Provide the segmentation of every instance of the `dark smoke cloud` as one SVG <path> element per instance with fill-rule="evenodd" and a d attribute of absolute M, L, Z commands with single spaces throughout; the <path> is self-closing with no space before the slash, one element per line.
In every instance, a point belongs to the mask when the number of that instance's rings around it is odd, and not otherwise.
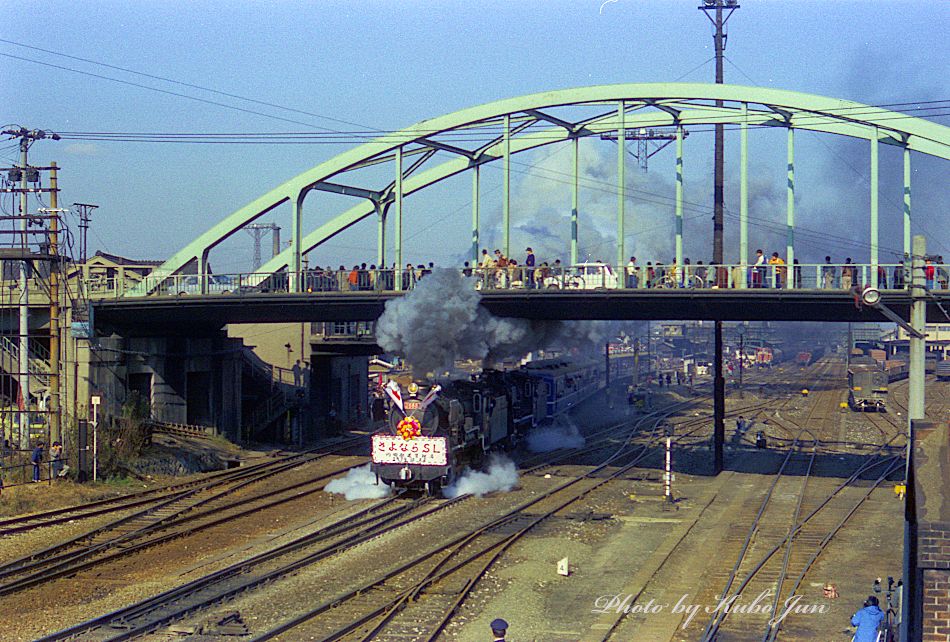
<path fill-rule="evenodd" d="M 386 351 L 400 355 L 419 373 L 440 373 L 453 370 L 455 361 L 462 359 L 477 360 L 488 366 L 506 359 L 520 359 L 537 350 L 550 349 L 592 351 L 611 335 L 612 325 L 605 322 L 589 322 L 531 321 L 523 319 L 495 317 L 480 306 L 480 296 L 473 286 L 473 282 L 456 270 L 436 269 L 403 297 L 388 301 L 376 327 L 378 344 Z"/>

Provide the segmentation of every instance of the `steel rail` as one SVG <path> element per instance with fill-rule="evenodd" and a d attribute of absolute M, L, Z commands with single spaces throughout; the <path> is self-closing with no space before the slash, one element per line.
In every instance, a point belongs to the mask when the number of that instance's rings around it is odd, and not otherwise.
<path fill-rule="evenodd" d="M 170 521 L 122 539 L 110 541 L 93 550 L 60 556 L 50 561 L 61 560 L 60 564 L 6 584 L 0 585 L 0 595 L 18 591 L 106 563 L 182 537 L 186 537 L 215 526 L 322 491 L 325 484 L 311 490 L 299 492 L 293 495 L 265 502 L 264 504 L 248 507 L 236 513 L 228 514 L 198 525 L 164 534 L 154 538 L 128 544 L 127 540 L 156 531 L 219 513 L 225 510 L 287 492 L 308 485 L 317 484 L 346 471 L 353 466 L 348 466 L 314 478 L 262 495 Z M 100 557 L 92 557 L 99 553 L 106 553 Z"/>
<path fill-rule="evenodd" d="M 0 585 L 0 595 L 4 595 L 86 568 L 100 561 L 89 559 L 98 554 L 152 532 L 165 528 L 183 515 L 205 504 L 215 501 L 250 485 L 322 457 L 321 455 L 301 461 L 277 462 L 276 466 L 261 469 L 244 478 L 232 479 L 225 483 L 239 481 L 237 484 L 191 503 L 187 503 L 171 515 L 155 520 L 135 530 L 124 532 L 113 538 L 99 543 L 92 542 L 88 545 L 81 545 L 82 541 L 91 538 L 89 533 L 8 563 L 0 568 L 0 578 L 31 573 L 23 577 Z M 216 483 L 208 488 L 196 489 L 176 496 L 166 502 L 132 517 L 147 517 L 162 508 L 192 497 L 202 490 L 209 490 L 223 484 Z M 131 520 L 124 518 L 93 532 L 92 537 Z"/>
<path fill-rule="evenodd" d="M 0 519 L 0 536 L 78 520 L 127 509 L 159 501 L 164 498 L 149 496 L 167 494 L 173 491 L 190 488 L 217 480 L 243 474 L 260 466 L 272 465 L 275 459 L 238 468 L 216 471 L 205 474 L 199 479 L 170 484 L 145 490 L 73 505 L 56 509 L 8 518 Z M 344 450 L 363 443 L 362 436 L 341 441 L 322 448 L 309 450 L 280 457 L 284 459 L 315 453 L 323 455 L 337 454 L 337 450 Z M 327 447 L 332 450 L 326 452 Z"/>
<path fill-rule="evenodd" d="M 202 602 L 199 606 L 191 605 L 174 614 L 142 624 L 134 625 L 131 621 L 189 597 L 200 591 L 248 573 L 255 567 L 280 557 L 351 531 L 360 531 L 364 537 L 430 500 L 426 498 L 410 504 L 401 505 L 374 516 L 370 515 L 391 505 L 399 499 L 397 495 L 347 516 L 316 531 L 182 585 L 165 591 L 136 603 L 41 638 L 42 641 L 65 640 L 116 623 L 129 630 L 127 634 L 141 634 L 175 620 L 178 616 L 183 615 L 223 600 L 225 594 L 217 594 Z M 337 544 L 312 554 L 322 559 L 338 549 L 341 544 Z M 234 595 L 249 589 L 249 584 L 243 583 L 233 591 Z M 258 581 L 264 582 L 271 581 L 276 578 L 269 576 Z M 292 572 L 295 568 L 287 567 L 286 572 Z"/>
<path fill-rule="evenodd" d="M 501 546 L 501 550 L 485 567 L 486 571 L 502 552 L 537 524 L 607 483 L 626 473 L 651 454 L 651 447 L 656 444 L 645 444 L 632 453 L 625 453 L 628 444 L 624 443 L 600 464 L 584 475 L 559 485 L 471 532 L 457 537 L 443 544 L 434 553 L 450 553 L 411 590 L 402 592 L 385 604 L 354 620 L 338 630 L 321 638 L 325 641 L 335 640 L 350 633 L 364 624 L 389 611 L 398 612 L 398 605 L 405 602 L 406 597 L 447 576 Z M 551 510 L 534 518 L 528 526 L 457 563 L 448 569 L 437 570 L 462 548 L 482 535 L 516 519 L 528 508 L 578 484 L 584 480 L 595 479 L 594 475 L 627 454 L 634 454 L 634 459 L 606 477 L 598 480 L 594 485 L 575 494 Z M 254 638 L 254 642 L 271 639 L 308 621 L 398 576 L 430 559 L 432 552 L 426 552 L 356 589 L 334 598 Z M 654 422 L 652 433 L 656 433 L 666 416 L 658 416 Z M 476 578 L 468 583 L 470 591 L 477 582 Z M 640 418 L 636 423 L 643 423 L 644 418 Z"/>
<path fill-rule="evenodd" d="M 790 594 L 795 594 L 811 567 L 833 538 L 850 519 L 858 509 L 883 482 L 892 474 L 904 465 L 900 458 L 895 458 L 894 462 L 868 489 L 864 495 L 821 541 L 817 546 L 815 551 L 806 563 L 791 589 Z M 783 619 L 778 621 L 773 627 L 771 623 L 762 642 L 774 642 L 778 637 Z"/>
<path fill-rule="evenodd" d="M 793 531 L 766 553 L 741 582 L 736 592 L 740 594 L 759 570 L 764 567 L 774 554 L 783 548 L 790 539 L 798 535 L 802 528 L 836 497 L 846 487 L 856 480 L 862 474 L 868 470 L 878 467 L 884 464 L 891 464 L 903 460 L 899 455 L 882 460 L 864 464 L 844 482 L 831 492 L 819 505 L 803 518 Z M 721 621 L 710 631 L 709 635 L 704 634 L 700 642 L 713 642 L 716 638 Z M 893 472 L 897 467 L 892 466 L 889 473 Z"/>
<path fill-rule="evenodd" d="M 720 603 L 728 596 L 733 584 L 736 580 L 745 557 L 752 545 L 752 541 L 759 529 L 759 523 L 768 507 L 779 481 L 800 443 L 801 438 L 805 431 L 805 427 L 800 427 L 799 432 L 795 437 L 779 468 L 775 473 L 768 490 L 763 498 L 758 510 L 749 527 L 749 531 L 740 549 L 739 554 L 719 598 Z M 718 628 L 720 618 L 724 617 L 722 613 L 718 613 L 707 623 L 703 633 L 703 641 L 707 640 L 711 632 Z M 819 406 L 821 401 L 816 400 L 809 412 L 806 422 L 810 420 Z M 832 368 L 823 369 L 825 373 Z"/>
<path fill-rule="evenodd" d="M 774 491 L 783 475 L 786 467 L 801 446 L 801 439 L 807 430 L 814 439 L 813 446 L 818 437 L 806 427 L 799 424 L 799 432 L 795 437 L 767 492 L 751 525 L 747 536 L 741 548 L 736 561 L 719 598 L 720 604 L 729 595 L 733 584 L 736 580 L 742 564 L 760 527 L 760 523 L 771 501 Z M 728 611 L 719 611 L 707 623 L 702 636 L 703 642 L 714 639 L 715 633 L 727 615 Z M 810 422 L 819 408 L 823 406 L 824 399 L 829 398 L 824 390 L 824 394 L 811 407 L 804 423 Z M 807 479 L 807 475 L 797 502 L 800 508 Z M 751 574 L 741 585 L 736 595 L 740 594 L 742 590 L 751 578 Z M 809 472 L 815 456 L 814 451 L 809 461 Z M 794 520 L 789 530 L 789 534 L 794 530 L 796 523 Z M 829 365 L 825 370 L 824 375 L 833 368 Z"/>

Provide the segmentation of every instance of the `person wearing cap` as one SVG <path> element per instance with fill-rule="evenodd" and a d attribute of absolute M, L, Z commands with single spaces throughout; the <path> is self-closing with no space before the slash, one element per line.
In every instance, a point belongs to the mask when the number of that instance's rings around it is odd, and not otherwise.
<path fill-rule="evenodd" d="M 531 247 L 527 247 L 526 252 L 526 257 L 524 262 L 525 270 L 524 269 L 525 276 L 524 281 L 527 288 L 534 288 L 534 274 L 536 262 L 535 256 Z"/>
<path fill-rule="evenodd" d="M 509 624 L 503 619 L 497 618 L 490 623 L 491 630 L 494 637 L 493 642 L 505 642 L 506 632 Z"/>
<path fill-rule="evenodd" d="M 856 632 L 853 638 L 853 642 L 876 642 L 878 635 L 878 631 L 880 624 L 884 618 L 884 613 L 879 607 L 879 602 L 877 597 L 873 596 L 869 596 L 865 602 L 864 607 L 855 613 L 851 619 L 851 625 L 857 627 Z"/>

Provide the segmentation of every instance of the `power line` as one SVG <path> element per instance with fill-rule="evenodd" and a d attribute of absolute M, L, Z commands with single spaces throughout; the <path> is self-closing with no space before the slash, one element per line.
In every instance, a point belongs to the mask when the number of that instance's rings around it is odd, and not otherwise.
<path fill-rule="evenodd" d="M 370 127 L 349 121 L 322 114 L 310 112 L 273 103 L 218 90 L 157 75 L 147 73 L 90 59 L 42 48 L 11 40 L 0 38 L 0 42 L 75 60 L 116 70 L 152 79 L 170 83 L 252 103 L 301 114 L 349 125 L 371 129 Z"/>

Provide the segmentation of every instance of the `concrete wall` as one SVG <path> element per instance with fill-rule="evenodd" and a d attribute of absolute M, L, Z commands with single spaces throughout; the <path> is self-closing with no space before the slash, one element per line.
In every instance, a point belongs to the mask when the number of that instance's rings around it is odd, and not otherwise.
<path fill-rule="evenodd" d="M 118 416 L 136 383 L 148 382 L 145 392 L 149 395 L 153 419 L 174 423 L 195 423 L 215 426 L 221 434 L 236 440 L 240 437 L 242 376 L 241 341 L 225 337 L 145 337 L 127 338 L 114 336 L 98 339 L 99 349 L 93 353 L 89 388 L 103 396 L 103 405 L 100 409 L 104 416 Z"/>
<path fill-rule="evenodd" d="M 274 323 L 270 324 L 230 324 L 226 329 L 229 337 L 243 339 L 245 345 L 252 347 L 255 353 L 265 362 L 283 368 L 292 368 L 297 360 L 306 361 L 309 357 L 310 346 L 309 323 Z M 286 348 L 289 343 L 290 349 Z"/>
<path fill-rule="evenodd" d="M 368 409 L 368 356 L 346 356 L 318 353 L 314 353 L 311 358 L 310 393 L 310 415 L 305 423 L 308 439 L 319 438 L 333 434 L 338 428 L 352 427 L 365 419 Z"/>

